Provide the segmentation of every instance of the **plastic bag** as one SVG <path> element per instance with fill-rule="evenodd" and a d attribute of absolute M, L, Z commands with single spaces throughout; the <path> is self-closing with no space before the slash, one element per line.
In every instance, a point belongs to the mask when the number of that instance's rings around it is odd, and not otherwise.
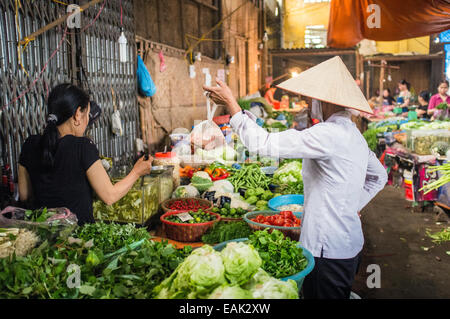
<path fill-rule="evenodd" d="M 42 237 L 46 237 L 46 239 L 63 238 L 67 238 L 78 225 L 78 220 L 76 215 L 66 208 L 55 208 L 47 209 L 47 211 L 56 213 L 43 222 L 33 222 L 24 220 L 27 210 L 21 208 L 9 206 L 0 212 L 0 227 L 8 227 L 25 228 L 36 232 Z"/>
<path fill-rule="evenodd" d="M 151 77 L 149 72 L 146 67 L 141 57 L 138 54 L 137 59 L 137 74 L 138 86 L 141 93 L 145 96 L 149 97 L 153 96 L 156 92 L 156 87 Z"/>
<path fill-rule="evenodd" d="M 213 122 L 214 114 L 218 106 L 214 103 L 213 109 L 211 109 L 211 102 L 208 96 L 207 98 L 207 120 L 199 123 L 193 129 L 190 135 L 191 142 L 196 146 L 206 150 L 210 150 L 225 144 L 225 138 L 221 130 L 216 123 Z"/>

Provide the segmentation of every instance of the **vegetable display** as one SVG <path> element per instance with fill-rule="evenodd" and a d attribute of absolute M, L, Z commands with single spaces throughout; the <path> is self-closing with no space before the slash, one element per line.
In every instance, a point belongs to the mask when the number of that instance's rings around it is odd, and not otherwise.
<path fill-rule="evenodd" d="M 90 224 L 86 224 L 75 231 L 73 235 L 74 237 L 86 242 L 92 241 L 92 246 L 107 253 L 115 251 L 125 246 L 141 240 L 151 238 L 145 228 L 138 228 L 132 224 L 118 225 L 120 224 L 112 223 L 97 222 Z"/>
<path fill-rule="evenodd" d="M 234 239 L 242 238 L 246 238 L 252 234 L 253 232 L 246 222 L 241 221 L 229 223 L 223 221 L 219 221 L 205 233 L 202 237 L 202 241 L 206 244 L 215 244 Z"/>
<path fill-rule="evenodd" d="M 206 245 L 193 251 L 177 268 L 174 272 L 153 290 L 157 299 L 232 298 L 267 298 L 294 299 L 298 298 L 298 292 L 296 282 L 291 280 L 285 282 L 271 277 L 260 267 L 263 261 L 253 246 L 242 243 L 233 242 L 228 244 L 222 252 L 217 252 L 211 246 Z"/>
<path fill-rule="evenodd" d="M 279 230 L 273 230 L 270 234 L 266 229 L 261 231 L 257 231 L 249 236 L 249 243 L 255 247 L 262 259 L 262 268 L 268 273 L 276 278 L 281 278 L 293 275 L 301 271 L 306 268 L 308 262 L 304 256 L 301 248 L 297 247 L 298 242 L 286 237 Z"/>
<path fill-rule="evenodd" d="M 234 170 L 234 174 L 228 179 L 233 185 L 235 190 L 239 190 L 241 187 L 246 189 L 251 188 L 256 188 L 260 187 L 266 190 L 269 186 L 271 179 L 265 175 L 257 164 L 250 164 L 244 166 L 238 170 Z"/>
<path fill-rule="evenodd" d="M 153 298 L 153 288 L 159 284 L 173 272 L 186 256 L 191 253 L 192 248 L 187 246 L 182 250 L 178 250 L 165 242 L 152 242 L 145 239 L 140 247 L 133 249 L 126 244 L 141 237 L 135 231 L 129 231 L 133 226 L 124 225 L 106 224 L 101 226 L 84 230 L 85 225 L 77 232 L 85 239 L 77 238 L 59 241 L 55 246 L 51 246 L 46 241 L 28 255 L 24 257 L 14 256 L 10 259 L 0 259 L 0 298 L 37 298 L 41 299 L 62 298 L 79 298 L 111 299 L 120 298 Z M 80 287 L 69 288 L 67 282 L 73 282 L 71 278 L 76 270 L 73 265 L 79 266 L 80 282 Z M 113 236 L 113 247 L 104 251 L 100 247 L 108 248 L 107 238 Z M 116 253 L 110 254 L 106 252 L 121 246 L 125 248 Z M 98 237 L 103 238 L 98 242 Z M 131 234 L 131 238 L 125 234 Z"/>
<path fill-rule="evenodd" d="M 179 215 L 183 214 L 187 214 L 185 213 L 175 214 L 167 216 L 165 220 L 175 223 L 181 223 L 192 224 L 203 223 L 211 221 L 218 219 L 213 215 L 200 209 L 197 211 L 192 211 L 186 212 L 193 218 L 191 218 L 187 220 L 183 220 Z"/>
<path fill-rule="evenodd" d="M 301 220 L 294 215 L 291 211 L 283 211 L 278 214 L 269 216 L 259 215 L 252 219 L 251 220 L 257 223 L 268 225 L 276 226 L 289 227 L 299 227 L 301 224 Z"/>
<path fill-rule="evenodd" d="M 274 173 L 273 178 L 273 183 L 281 187 L 276 191 L 283 194 L 303 194 L 303 187 L 302 168 L 302 164 L 300 160 L 296 160 L 283 163 Z"/>
<path fill-rule="evenodd" d="M 186 200 L 178 200 L 174 201 L 169 205 L 168 206 L 169 209 L 174 210 L 198 210 L 200 209 L 205 210 L 209 208 L 210 206 L 206 204 L 202 203 L 197 200 L 193 199 L 190 199 Z"/>
<path fill-rule="evenodd" d="M 224 165 L 219 162 L 215 162 L 203 170 L 211 177 L 212 181 L 224 180 L 230 176 L 230 174 L 227 169 L 225 165 Z"/>

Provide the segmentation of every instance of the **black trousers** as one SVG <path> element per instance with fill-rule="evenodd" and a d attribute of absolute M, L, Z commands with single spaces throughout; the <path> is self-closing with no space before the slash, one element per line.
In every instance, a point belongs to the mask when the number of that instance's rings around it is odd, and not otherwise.
<path fill-rule="evenodd" d="M 305 299 L 349 299 L 352 285 L 360 264 L 361 252 L 358 255 L 350 259 L 329 259 L 321 257 L 315 257 L 315 266 L 313 270 L 309 275 L 305 277 L 303 285 L 303 295 Z"/>

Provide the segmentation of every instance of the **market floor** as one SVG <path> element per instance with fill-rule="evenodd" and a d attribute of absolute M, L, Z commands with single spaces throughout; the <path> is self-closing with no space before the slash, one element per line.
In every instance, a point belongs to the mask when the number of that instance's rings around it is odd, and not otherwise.
<path fill-rule="evenodd" d="M 450 298 L 450 256 L 446 252 L 450 251 L 450 243 L 448 242 L 438 245 L 434 244 L 426 234 L 427 228 L 433 232 L 440 231 L 449 224 L 445 223 L 437 224 L 431 209 L 424 212 L 418 209 L 411 210 L 411 203 L 404 200 L 404 190 L 388 186 L 362 211 L 362 220 L 365 239 L 362 262 L 352 290 L 364 299 L 397 298 Z M 367 272 L 367 267 L 371 264 L 379 265 L 381 272 L 381 287 L 369 289 L 367 284 L 368 278 L 374 271 Z M 373 276 L 368 281 L 373 283 Z"/>

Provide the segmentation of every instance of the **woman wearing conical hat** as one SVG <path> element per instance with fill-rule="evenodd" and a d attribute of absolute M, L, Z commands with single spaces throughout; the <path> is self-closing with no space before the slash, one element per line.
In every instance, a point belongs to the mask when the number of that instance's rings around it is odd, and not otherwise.
<path fill-rule="evenodd" d="M 224 104 L 232 116 L 231 124 L 249 151 L 264 156 L 276 156 L 282 158 L 303 158 L 303 175 L 305 199 L 303 220 L 300 241 L 303 247 L 312 252 L 315 258 L 315 268 L 305 279 L 303 286 L 303 294 L 305 298 L 312 299 L 349 298 L 352 285 L 359 263 L 364 241 L 361 223 L 358 214 L 385 185 L 387 180 L 387 173 L 373 152 L 369 150 L 367 143 L 351 119 L 351 114 L 360 111 L 372 113 L 370 106 L 341 59 L 337 56 L 302 72 L 299 76 L 290 79 L 277 86 L 281 89 L 312 98 L 312 117 L 321 119 L 322 122 L 302 131 L 292 129 L 277 133 L 269 133 L 255 123 L 255 118 L 251 113 L 241 110 L 228 86 L 219 80 L 217 87 L 204 87 L 216 103 Z"/>

